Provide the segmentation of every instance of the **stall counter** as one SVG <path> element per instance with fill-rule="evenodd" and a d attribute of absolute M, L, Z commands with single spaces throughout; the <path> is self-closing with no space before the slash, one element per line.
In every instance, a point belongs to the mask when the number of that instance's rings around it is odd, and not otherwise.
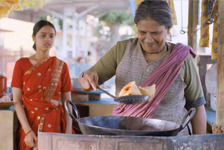
<path fill-rule="evenodd" d="M 15 113 L 13 108 L 11 109 L 0 109 L 0 150 L 13 150 L 15 146 L 14 144 L 16 139 L 15 138 L 16 131 L 18 127 L 18 121 Z"/>

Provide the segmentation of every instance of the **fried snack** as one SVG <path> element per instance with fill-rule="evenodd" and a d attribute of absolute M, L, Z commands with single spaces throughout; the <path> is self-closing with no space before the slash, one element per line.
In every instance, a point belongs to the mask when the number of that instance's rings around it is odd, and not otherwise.
<path fill-rule="evenodd" d="M 223 133 L 224 132 L 224 128 L 215 124 L 214 122 L 212 125 L 212 133 L 214 134 Z"/>
<path fill-rule="evenodd" d="M 155 93 L 155 89 L 156 85 L 154 83 L 152 86 L 142 87 L 138 86 L 138 88 L 140 91 L 142 95 L 147 95 L 151 97 L 152 98 L 153 97 Z"/>
<path fill-rule="evenodd" d="M 155 93 L 155 89 L 156 85 L 154 84 L 151 86 L 143 87 L 137 86 L 135 81 L 133 81 L 129 83 L 122 88 L 119 94 L 119 97 L 123 96 L 132 95 L 147 95 L 151 97 L 151 98 L 153 97 Z"/>
<path fill-rule="evenodd" d="M 122 88 L 119 94 L 119 97 L 123 96 L 132 95 L 142 95 L 142 94 L 138 88 L 135 82 L 136 81 L 133 81 L 129 83 Z"/>

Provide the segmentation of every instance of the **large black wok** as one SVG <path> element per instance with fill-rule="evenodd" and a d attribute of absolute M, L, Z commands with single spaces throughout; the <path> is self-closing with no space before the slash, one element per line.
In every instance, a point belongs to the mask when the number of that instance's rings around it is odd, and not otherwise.
<path fill-rule="evenodd" d="M 86 117 L 80 118 L 80 116 L 77 108 L 71 101 L 67 100 L 66 102 L 65 100 L 65 109 L 74 120 L 77 121 L 80 129 L 83 134 L 104 135 L 134 135 L 138 136 L 142 135 L 159 136 L 176 136 L 178 133 L 180 131 L 190 122 L 196 111 L 196 109 L 194 108 L 190 109 L 183 119 L 181 125 L 174 123 L 174 122 L 157 119 L 152 119 L 135 117 L 131 117 L 109 116 L 102 116 Z M 67 104 L 71 104 L 73 109 L 76 114 L 76 118 L 70 110 Z"/>

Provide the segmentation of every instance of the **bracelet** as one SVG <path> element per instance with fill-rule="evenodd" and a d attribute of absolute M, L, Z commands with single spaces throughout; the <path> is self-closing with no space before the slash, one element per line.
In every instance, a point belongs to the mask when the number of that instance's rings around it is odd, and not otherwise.
<path fill-rule="evenodd" d="M 26 134 L 25 132 L 25 136 L 31 132 L 32 132 L 32 129 L 30 129 Z"/>

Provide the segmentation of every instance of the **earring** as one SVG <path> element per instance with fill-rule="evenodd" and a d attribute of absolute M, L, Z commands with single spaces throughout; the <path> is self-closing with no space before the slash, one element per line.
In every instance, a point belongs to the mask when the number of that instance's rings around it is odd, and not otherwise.
<path fill-rule="evenodd" d="M 167 39 L 168 41 L 172 41 L 172 36 L 169 30 L 167 33 L 168 34 Z"/>

